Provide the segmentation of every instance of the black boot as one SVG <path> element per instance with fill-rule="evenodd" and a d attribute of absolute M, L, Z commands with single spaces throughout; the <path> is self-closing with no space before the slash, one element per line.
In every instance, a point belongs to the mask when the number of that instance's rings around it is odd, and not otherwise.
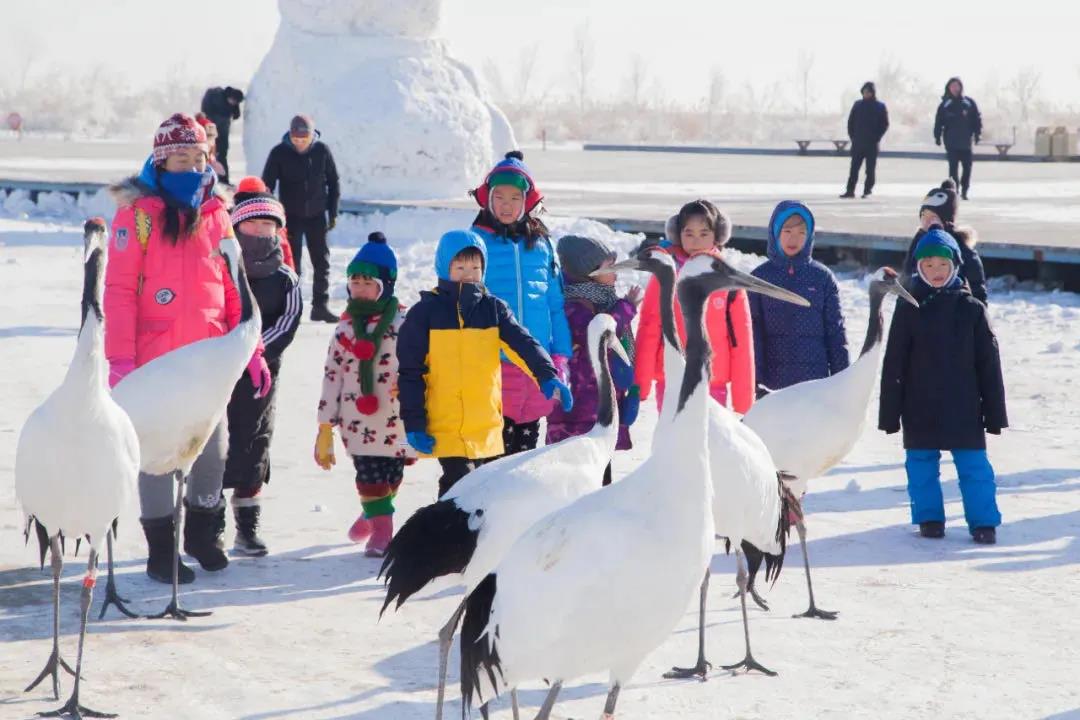
<path fill-rule="evenodd" d="M 320 304 L 313 304 L 309 318 L 313 321 L 331 323 L 336 324 L 341 319 L 329 310 L 326 303 Z"/>
<path fill-rule="evenodd" d="M 920 535 L 925 538 L 930 538 L 937 539 L 944 538 L 945 534 L 945 527 L 943 522 L 939 521 L 928 521 L 920 523 Z"/>
<path fill-rule="evenodd" d="M 197 560 L 205 571 L 218 571 L 227 567 L 229 561 L 224 551 L 225 503 L 223 498 L 215 508 L 208 509 L 189 506 L 185 499 L 186 519 L 184 527 L 184 551 Z"/>
<path fill-rule="evenodd" d="M 996 544 L 996 529 L 993 527 L 976 527 L 971 532 L 972 536 L 975 543 L 989 545 Z"/>
<path fill-rule="evenodd" d="M 150 578 L 159 582 L 171 585 L 173 574 L 175 528 L 172 514 L 161 518 L 141 519 L 148 548 L 148 555 L 146 571 Z M 195 578 L 194 572 L 180 560 L 178 571 L 178 584 L 191 584 Z"/>
<path fill-rule="evenodd" d="M 259 557 L 267 555 L 268 549 L 265 543 L 258 535 L 258 528 L 261 510 L 258 498 L 244 499 L 239 500 L 233 498 L 233 509 L 236 531 L 233 551 L 241 555 Z"/>

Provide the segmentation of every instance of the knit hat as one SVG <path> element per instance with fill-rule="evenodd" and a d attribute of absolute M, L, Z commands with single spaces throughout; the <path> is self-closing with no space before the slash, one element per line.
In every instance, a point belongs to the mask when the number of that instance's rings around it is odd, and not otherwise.
<path fill-rule="evenodd" d="M 187 148 L 195 148 L 201 150 L 204 154 L 209 155 L 209 151 L 206 131 L 192 116 L 182 113 L 176 113 L 161 124 L 156 131 L 153 146 L 153 156 L 155 164 L 163 164 L 168 156 L 180 150 Z"/>
<path fill-rule="evenodd" d="M 234 197 L 234 206 L 230 214 L 231 223 L 234 227 L 246 220 L 258 218 L 267 218 L 276 221 L 281 229 L 286 223 L 284 208 L 280 202 L 268 189 L 264 182 L 258 177 L 249 176 L 242 179 L 237 187 L 237 192 Z"/>
<path fill-rule="evenodd" d="M 374 232 L 368 235 L 368 242 L 361 247 L 347 266 L 347 276 L 352 277 L 357 275 L 374 279 L 380 282 L 382 289 L 379 298 L 389 297 L 393 295 L 397 274 L 397 262 L 395 252 L 388 246 L 386 236 L 380 232 Z"/>
<path fill-rule="evenodd" d="M 483 209 L 490 210 L 491 191 L 494 187 L 510 185 L 517 188 L 525 194 L 525 200 L 521 216 L 527 215 L 539 205 L 543 198 L 536 186 L 528 168 L 524 162 L 524 154 L 520 151 L 516 150 L 506 153 L 503 160 L 496 164 L 493 169 L 489 172 L 480 186 L 469 192 Z"/>
<path fill-rule="evenodd" d="M 937 215 L 943 223 L 948 224 L 955 223 L 958 206 L 958 199 L 955 182 L 950 178 L 944 181 L 939 187 L 933 188 L 928 192 L 921 205 L 919 211 L 920 217 L 924 210 L 929 210 Z"/>
<path fill-rule="evenodd" d="M 564 274 L 569 282 L 573 283 L 590 282 L 589 274 L 600 268 L 604 261 L 609 260 L 614 261 L 617 256 L 614 250 L 598 239 L 574 235 L 568 235 L 559 239 L 557 246 L 557 252 Z"/>
<path fill-rule="evenodd" d="M 314 131 L 315 127 L 315 123 L 311 115 L 305 114 L 298 114 L 292 118 L 290 125 L 289 134 L 294 136 L 303 137 L 311 135 Z"/>
<path fill-rule="evenodd" d="M 952 272 L 949 279 L 944 285 L 948 287 L 958 280 L 959 269 L 962 262 L 959 246 L 954 238 L 946 231 L 937 227 L 933 227 L 923 235 L 917 244 L 914 255 L 917 273 L 921 279 L 929 285 L 927 280 L 918 264 L 921 259 L 935 257 L 941 257 L 950 261 L 952 265 Z"/>
<path fill-rule="evenodd" d="M 203 127 L 207 134 L 208 140 L 212 137 L 218 137 L 218 131 L 215 123 L 203 112 L 199 112 L 194 115 L 196 121 Z"/>

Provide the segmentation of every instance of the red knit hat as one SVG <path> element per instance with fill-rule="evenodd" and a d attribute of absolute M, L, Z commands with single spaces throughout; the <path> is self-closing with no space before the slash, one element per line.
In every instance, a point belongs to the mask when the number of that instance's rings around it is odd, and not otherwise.
<path fill-rule="evenodd" d="M 209 156 L 209 150 L 206 131 L 192 116 L 182 113 L 176 113 L 160 125 L 155 135 L 153 149 L 154 164 L 163 164 L 169 155 L 185 148 L 196 148 Z"/>

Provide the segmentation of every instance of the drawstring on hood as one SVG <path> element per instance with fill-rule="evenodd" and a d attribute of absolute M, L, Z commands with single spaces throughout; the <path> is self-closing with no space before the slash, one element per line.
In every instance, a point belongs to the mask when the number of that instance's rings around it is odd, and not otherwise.
<path fill-rule="evenodd" d="M 809 264 L 812 252 L 816 225 L 814 217 L 808 206 L 801 202 L 795 201 L 781 201 L 774 210 L 768 226 L 769 238 L 767 253 L 769 260 L 779 267 L 784 268 L 789 275 L 795 274 L 795 267 Z M 794 257 L 789 257 L 784 251 L 780 244 L 780 233 L 785 221 L 794 216 L 800 216 L 806 224 L 807 232 L 806 242 L 801 250 Z"/>

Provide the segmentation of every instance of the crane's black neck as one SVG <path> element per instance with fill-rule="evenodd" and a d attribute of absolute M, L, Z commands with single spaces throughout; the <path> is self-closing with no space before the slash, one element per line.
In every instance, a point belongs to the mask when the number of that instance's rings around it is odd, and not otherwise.
<path fill-rule="evenodd" d="M 867 330 L 863 346 L 860 352 L 860 357 L 867 353 L 883 340 L 884 329 L 881 308 L 884 301 L 885 289 L 871 285 L 870 294 L 870 309 Z"/>
<path fill-rule="evenodd" d="M 100 323 L 103 315 L 99 299 L 103 272 L 103 265 L 104 257 L 101 249 L 95 248 L 91 252 L 89 257 L 84 264 L 84 279 L 81 303 L 80 332 L 86 321 L 89 312 L 93 312 Z"/>
<path fill-rule="evenodd" d="M 654 273 L 658 283 L 660 300 L 659 307 L 662 332 L 665 339 L 672 347 L 681 352 L 682 346 L 676 327 L 674 312 L 674 303 L 676 278 L 674 268 L 660 262 Z"/>
<path fill-rule="evenodd" d="M 595 350 L 597 354 L 599 373 L 597 380 L 598 384 L 598 408 L 597 423 L 604 428 L 610 427 L 615 420 L 615 412 L 617 401 L 616 389 L 613 382 L 610 369 L 609 348 L 613 342 L 620 342 L 610 330 L 605 330 L 599 339 L 598 346 Z"/>
<path fill-rule="evenodd" d="M 681 412 L 689 399 L 702 382 L 708 383 L 711 351 L 705 338 L 704 325 L 704 307 L 710 293 L 714 288 L 707 287 L 707 284 L 692 278 L 679 283 L 677 290 L 683 316 L 687 339 L 685 351 L 685 368 L 676 412 Z"/>

